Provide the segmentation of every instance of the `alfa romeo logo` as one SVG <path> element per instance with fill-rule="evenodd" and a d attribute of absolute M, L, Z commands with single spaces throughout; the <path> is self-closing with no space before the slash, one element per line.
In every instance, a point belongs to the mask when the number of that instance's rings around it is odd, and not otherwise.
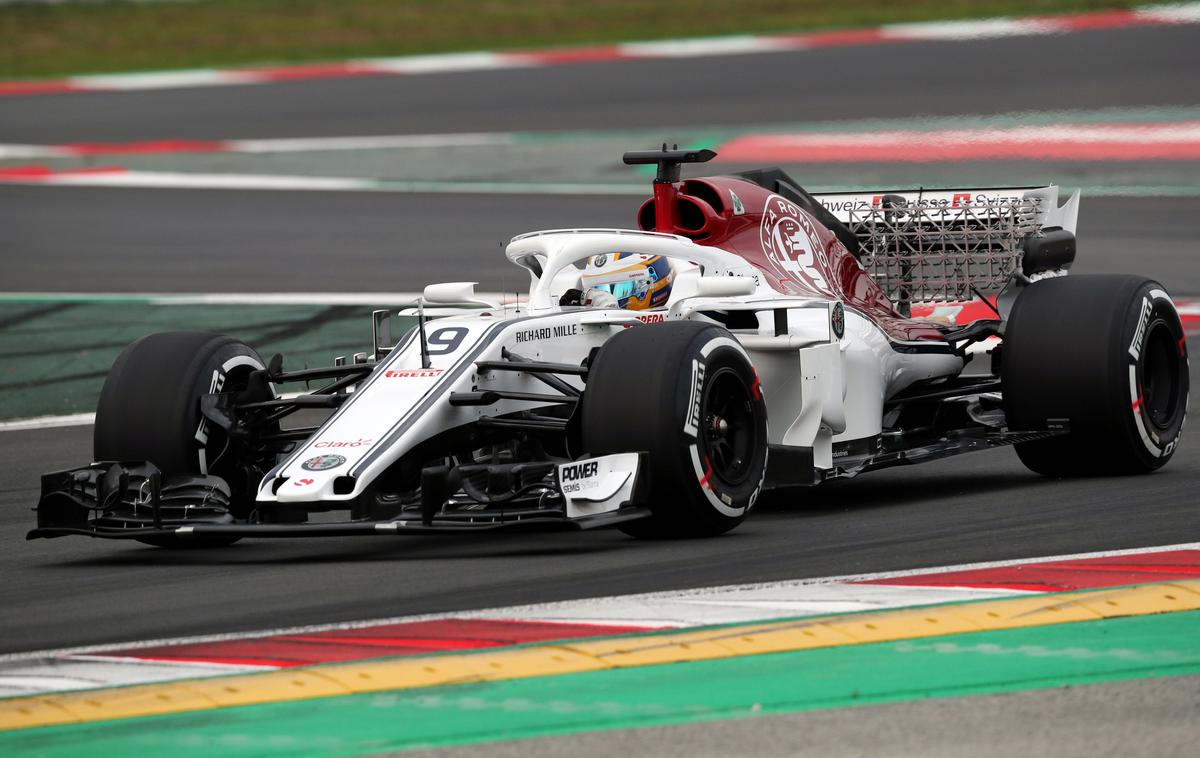
<path fill-rule="evenodd" d="M 301 464 L 302 468 L 309 471 L 322 471 L 332 469 L 342 465 L 346 462 L 346 458 L 339 455 L 322 455 L 308 459 Z"/>
<path fill-rule="evenodd" d="M 844 336 L 845 330 L 845 316 L 843 304 L 839 301 L 834 303 L 831 311 L 830 318 L 831 328 L 836 339 L 840 340 Z"/>
<path fill-rule="evenodd" d="M 830 289 L 824 274 L 828 267 L 825 251 L 809 217 L 794 203 L 778 195 L 771 195 L 764 208 L 760 230 L 760 241 L 765 254 L 782 279 L 788 279 L 829 295 Z"/>

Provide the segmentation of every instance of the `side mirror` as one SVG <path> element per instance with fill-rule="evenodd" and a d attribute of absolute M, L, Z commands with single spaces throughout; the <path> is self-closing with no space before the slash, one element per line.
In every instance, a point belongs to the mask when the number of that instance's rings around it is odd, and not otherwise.
<path fill-rule="evenodd" d="M 476 282 L 450 282 L 427 285 L 423 291 L 423 298 L 426 303 L 433 304 L 454 304 L 476 302 L 475 291 Z"/>
<path fill-rule="evenodd" d="M 752 278 L 741 276 L 703 276 L 696 280 L 696 295 L 704 297 L 729 297 L 753 295 L 758 287 Z"/>

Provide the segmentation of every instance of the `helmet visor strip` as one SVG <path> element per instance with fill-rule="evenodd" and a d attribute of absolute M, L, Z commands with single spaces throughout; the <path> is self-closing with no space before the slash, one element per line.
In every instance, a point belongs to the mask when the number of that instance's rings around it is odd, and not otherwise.
<path fill-rule="evenodd" d="M 587 274 L 582 277 L 582 282 L 585 287 L 607 291 L 620 301 L 645 292 L 657 277 L 655 272 L 651 269 L 639 268 L 609 273 L 593 274 Z"/>

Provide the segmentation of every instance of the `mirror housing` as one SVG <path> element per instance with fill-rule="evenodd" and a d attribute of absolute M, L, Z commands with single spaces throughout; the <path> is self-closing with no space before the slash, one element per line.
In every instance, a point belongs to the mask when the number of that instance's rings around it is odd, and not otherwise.
<path fill-rule="evenodd" d="M 427 285 L 423 291 L 423 300 L 429 304 L 453 304 L 478 302 L 475 293 L 476 282 L 450 282 Z"/>
<path fill-rule="evenodd" d="M 702 276 L 696 280 L 696 295 L 703 297 L 723 297 L 746 296 L 754 294 L 758 287 L 752 278 L 741 276 Z"/>

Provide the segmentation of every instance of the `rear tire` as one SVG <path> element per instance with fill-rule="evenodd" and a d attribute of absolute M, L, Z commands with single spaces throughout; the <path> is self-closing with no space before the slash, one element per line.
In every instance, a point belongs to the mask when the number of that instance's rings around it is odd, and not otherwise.
<path fill-rule="evenodd" d="M 591 362 L 581 408 L 581 433 L 584 450 L 593 455 L 640 451 L 649 452 L 651 518 L 622 525 L 621 529 L 632 536 L 662 538 L 715 536 L 735 528 L 745 518 L 761 491 L 767 458 L 767 412 L 753 367 L 745 351 L 724 328 L 697 322 L 684 321 L 632 328 L 612 336 Z"/>
<path fill-rule="evenodd" d="M 1046 476 L 1078 476 L 1147 473 L 1164 465 L 1175 452 L 1186 415 L 1189 387 L 1187 344 L 1178 313 L 1163 287 L 1155 281 L 1132 275 L 1064 276 L 1036 282 L 1018 296 L 1007 324 L 1002 351 L 1002 388 L 1010 430 L 1046 430 L 1059 418 L 1069 422 L 1069 434 L 1015 445 L 1018 456 L 1029 469 Z"/>
<path fill-rule="evenodd" d="M 150 461 L 166 476 L 195 474 L 223 476 L 232 490 L 231 505 L 236 512 L 249 510 L 254 499 L 228 450 L 228 435 L 201 415 L 200 398 L 207 394 L 244 388 L 250 372 L 264 368 L 261 358 L 252 348 L 230 337 L 196 332 L 172 332 L 149 335 L 130 344 L 118 357 L 109 372 L 100 395 L 94 430 L 94 461 Z M 140 541 L 163 547 L 212 547 L 233 544 L 238 538 L 197 538 L 151 537 Z"/>

